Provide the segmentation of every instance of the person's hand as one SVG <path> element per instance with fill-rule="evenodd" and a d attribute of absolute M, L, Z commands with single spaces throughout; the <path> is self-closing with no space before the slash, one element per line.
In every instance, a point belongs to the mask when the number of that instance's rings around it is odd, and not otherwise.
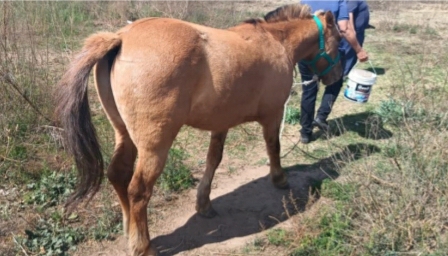
<path fill-rule="evenodd" d="M 362 49 L 357 53 L 357 57 L 360 62 L 364 62 L 368 60 L 368 56 L 367 52 L 363 49 Z"/>

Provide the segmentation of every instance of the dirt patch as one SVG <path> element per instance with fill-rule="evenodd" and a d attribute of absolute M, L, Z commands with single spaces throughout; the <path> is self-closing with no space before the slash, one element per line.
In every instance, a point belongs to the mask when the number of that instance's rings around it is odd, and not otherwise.
<path fill-rule="evenodd" d="M 237 250 L 243 247 L 262 232 L 286 221 L 285 206 L 292 213 L 297 212 L 291 202 L 283 203 L 292 194 L 298 209 L 303 210 L 309 196 L 309 189 L 329 176 L 326 172 L 319 170 L 318 165 L 299 165 L 290 167 L 289 180 L 291 186 L 290 190 L 281 190 L 274 188 L 268 176 L 269 167 L 265 166 L 243 169 L 231 175 L 224 169 L 218 169 L 211 194 L 212 204 L 219 215 L 212 219 L 206 219 L 197 215 L 194 208 L 196 195 L 196 190 L 192 189 L 180 196 L 175 203 L 156 211 L 151 214 L 155 221 L 149 225 L 152 241 L 163 255 L 209 255 L 215 252 Z M 127 255 L 127 240 L 123 237 L 119 237 L 116 241 L 86 244 L 79 249 L 76 255 Z"/>

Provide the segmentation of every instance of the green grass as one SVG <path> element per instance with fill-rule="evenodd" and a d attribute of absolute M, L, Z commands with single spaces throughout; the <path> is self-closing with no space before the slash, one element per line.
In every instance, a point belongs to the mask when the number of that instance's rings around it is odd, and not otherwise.
<path fill-rule="evenodd" d="M 344 215 L 346 206 L 342 206 L 338 205 L 336 210 L 326 213 L 320 214 L 321 216 L 317 219 L 318 222 L 315 228 L 322 231 L 317 236 L 313 237 L 309 236 L 305 236 L 300 245 L 291 252 L 291 256 L 321 255 L 349 255 L 352 249 L 346 242 L 347 238 L 346 233 L 350 228 L 350 216 Z M 344 213 L 339 213 L 340 210 Z"/>
<path fill-rule="evenodd" d="M 267 238 L 269 243 L 276 246 L 288 246 L 290 242 L 287 238 L 287 231 L 283 229 L 271 229 L 267 234 Z"/>
<path fill-rule="evenodd" d="M 342 184 L 329 180 L 331 179 L 327 179 L 322 183 L 321 190 L 321 194 L 322 196 L 330 198 L 337 201 L 346 202 L 350 200 L 352 198 L 356 196 L 356 192 L 359 190 L 359 186 L 356 184 L 346 183 Z"/>
<path fill-rule="evenodd" d="M 188 156 L 185 151 L 177 148 L 170 148 L 168 159 L 163 172 L 158 180 L 158 183 L 161 189 L 167 192 L 179 192 L 186 189 L 191 188 L 194 184 L 194 180 L 191 174 L 190 170 L 183 162 Z"/>

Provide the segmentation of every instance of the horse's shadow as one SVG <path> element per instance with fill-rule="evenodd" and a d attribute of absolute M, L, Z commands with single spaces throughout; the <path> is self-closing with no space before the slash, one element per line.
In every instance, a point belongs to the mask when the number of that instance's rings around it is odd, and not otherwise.
<path fill-rule="evenodd" d="M 375 140 L 388 139 L 392 137 L 393 133 L 385 128 L 382 121 L 380 117 L 371 112 L 367 111 L 368 112 L 356 113 L 358 114 L 345 115 L 337 119 L 329 120 L 330 129 L 328 134 L 323 133 L 321 130 L 316 133 L 317 138 L 329 139 L 333 137 L 337 137 L 342 135 L 348 132 L 353 132 L 357 133 L 361 137 Z"/>
<path fill-rule="evenodd" d="M 305 210 L 310 193 L 318 198 L 318 191 L 323 180 L 329 178 L 336 179 L 339 175 L 336 169 L 342 167 L 339 160 L 336 167 L 334 159 L 341 159 L 348 155 L 352 155 L 351 160 L 355 160 L 368 155 L 359 153 L 365 148 L 370 153 L 374 153 L 380 150 L 375 146 L 363 144 L 352 144 L 336 154 L 310 165 L 297 165 L 286 167 L 285 170 L 288 174 L 290 190 L 280 190 L 274 188 L 268 176 L 254 180 L 229 193 L 212 200 L 212 204 L 219 215 L 211 219 L 206 219 L 195 214 L 182 226 L 178 228 L 170 234 L 155 237 L 152 241 L 162 255 L 174 255 L 178 253 L 200 247 L 206 244 L 222 242 L 233 238 L 247 236 L 272 227 L 288 219 L 288 215 L 294 215 Z"/>

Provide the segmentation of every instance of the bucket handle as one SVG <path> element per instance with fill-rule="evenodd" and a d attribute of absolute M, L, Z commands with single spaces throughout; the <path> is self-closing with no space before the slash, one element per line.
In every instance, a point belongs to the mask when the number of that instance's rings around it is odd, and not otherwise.
<path fill-rule="evenodd" d="M 375 75 L 376 77 L 377 75 L 377 73 L 373 65 L 372 64 L 371 60 L 369 58 L 368 61 L 370 65 L 371 66 L 373 71 Z"/>
<path fill-rule="evenodd" d="M 377 74 L 376 70 L 373 65 L 369 57 L 368 61 L 376 77 L 377 75 Z M 356 64 L 356 65 L 360 63 L 359 60 Z"/>

